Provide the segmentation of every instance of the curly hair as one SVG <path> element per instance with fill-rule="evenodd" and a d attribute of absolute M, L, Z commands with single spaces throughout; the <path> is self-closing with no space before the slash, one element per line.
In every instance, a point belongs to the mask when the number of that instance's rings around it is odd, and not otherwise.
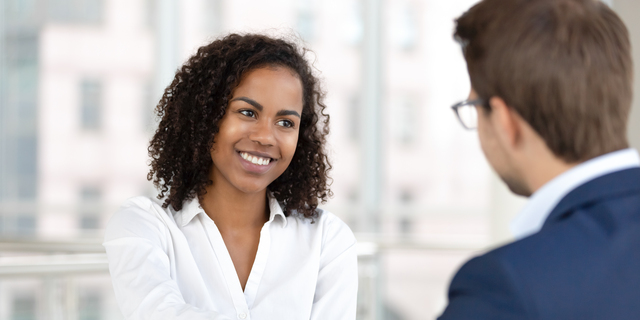
<path fill-rule="evenodd" d="M 178 70 L 172 82 L 166 89 L 155 110 L 160 122 L 148 148 L 151 168 L 147 176 L 159 191 L 158 199 L 166 198 L 163 207 L 171 206 L 176 210 L 181 210 L 184 201 L 206 195 L 206 186 L 213 184 L 209 177 L 209 170 L 214 165 L 209 153 L 219 129 L 219 121 L 223 118 L 233 91 L 247 72 L 262 67 L 285 67 L 296 73 L 301 81 L 303 90 L 303 110 L 301 116 L 299 137 L 294 155 L 290 164 L 283 174 L 270 184 L 267 188 L 282 205 L 285 215 L 289 216 L 294 210 L 305 217 L 316 218 L 319 201 L 323 203 L 332 195 L 328 173 L 331 168 L 324 146 L 329 129 L 329 116 L 325 114 L 324 93 L 305 55 L 309 50 L 297 46 L 294 42 L 255 34 L 230 34 L 202 47 Z"/>

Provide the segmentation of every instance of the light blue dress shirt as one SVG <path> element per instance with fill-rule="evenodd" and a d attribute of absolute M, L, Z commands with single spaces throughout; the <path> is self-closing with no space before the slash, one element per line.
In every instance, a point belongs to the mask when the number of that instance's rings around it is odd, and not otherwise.
<path fill-rule="evenodd" d="M 584 162 L 559 175 L 544 185 L 531 196 L 528 202 L 511 223 L 510 230 L 516 239 L 520 239 L 536 233 L 541 229 L 548 216 L 564 196 L 574 189 L 583 184 L 598 177 L 614 172 L 635 167 L 640 167 L 640 157 L 638 153 L 635 149 L 625 149 L 609 153 Z"/>

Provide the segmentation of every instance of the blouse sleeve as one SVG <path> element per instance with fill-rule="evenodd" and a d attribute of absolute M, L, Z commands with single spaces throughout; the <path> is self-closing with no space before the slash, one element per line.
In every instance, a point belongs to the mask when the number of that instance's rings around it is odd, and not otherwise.
<path fill-rule="evenodd" d="M 117 302 L 125 318 L 133 320 L 144 319 L 180 320 L 184 319 L 195 320 L 228 320 L 229 318 L 213 311 L 201 309 L 186 303 L 175 280 L 171 276 L 170 261 L 168 253 L 170 245 L 170 237 L 166 225 L 156 217 L 151 208 L 152 203 L 148 198 L 139 197 L 131 200 L 112 217 L 106 229 L 104 245 L 108 258 L 110 272 Z"/>
<path fill-rule="evenodd" d="M 331 319 L 340 320 L 352 320 L 356 318 L 356 306 L 357 300 L 358 278 L 356 240 L 353 234 L 346 224 L 331 214 L 324 212 L 330 215 L 330 219 L 324 219 L 323 236 L 323 245 L 320 258 L 319 270 L 314 299 L 310 319 L 315 320 Z"/>

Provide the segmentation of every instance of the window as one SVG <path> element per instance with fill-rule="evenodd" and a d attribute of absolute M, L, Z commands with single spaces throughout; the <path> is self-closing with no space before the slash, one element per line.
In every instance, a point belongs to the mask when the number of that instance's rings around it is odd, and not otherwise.
<path fill-rule="evenodd" d="M 80 210 L 79 214 L 80 220 L 80 228 L 83 230 L 95 230 L 100 228 L 100 216 L 102 201 L 102 194 L 100 188 L 93 186 L 83 186 L 80 191 Z"/>
<path fill-rule="evenodd" d="M 49 19 L 54 22 L 69 23 L 88 23 L 93 24 L 102 22 L 104 4 L 102 0 L 48 0 L 48 11 Z"/>
<path fill-rule="evenodd" d="M 405 189 L 400 192 L 399 198 L 401 207 L 405 211 L 398 219 L 398 225 L 399 231 L 402 235 L 406 235 L 410 234 L 413 230 L 413 222 L 412 215 L 410 211 L 412 205 L 414 200 L 413 192 L 409 189 Z"/>
<path fill-rule="evenodd" d="M 364 36 L 364 29 L 363 10 L 362 6 L 361 1 L 350 0 L 346 3 L 347 9 L 347 14 L 346 19 L 342 22 L 344 27 L 342 27 L 344 39 L 349 45 L 353 46 L 357 46 L 361 44 Z"/>
<path fill-rule="evenodd" d="M 0 205 L 2 209 L 0 220 L 0 234 L 4 236 L 32 236 L 35 232 L 36 221 L 37 173 L 38 132 L 37 127 L 38 87 L 39 80 L 38 65 L 39 37 L 34 28 L 28 28 L 30 21 L 26 20 L 20 24 L 15 22 L 22 27 L 8 28 L 0 39 L 0 83 L 0 162 Z M 34 10 L 33 3 L 19 3 L 13 1 L 7 4 L 11 14 L 22 16 Z M 22 305 L 19 300 L 17 305 Z"/>
<path fill-rule="evenodd" d="M 35 297 L 31 295 L 17 295 L 13 297 L 11 320 L 36 320 L 36 304 Z"/>
<path fill-rule="evenodd" d="M 16 182 L 16 198 L 24 200 L 32 200 L 36 198 L 37 190 L 37 138 L 34 136 L 19 136 L 15 138 L 16 160 L 15 167 L 17 176 L 19 177 Z"/>
<path fill-rule="evenodd" d="M 103 318 L 101 316 L 102 312 L 102 296 L 99 291 L 91 291 L 82 293 L 79 297 L 79 301 L 78 320 L 99 320 Z"/>
<path fill-rule="evenodd" d="M 38 35 L 27 32 L 13 34 L 3 39 L 6 45 L 4 53 L 6 61 L 5 68 L 0 68 L 2 81 L 0 108 L 0 200 L 34 200 L 36 195 L 37 169 L 37 125 L 38 76 Z"/>
<path fill-rule="evenodd" d="M 153 132 L 156 128 L 157 124 L 155 116 L 155 108 L 159 100 L 159 97 L 156 97 L 154 87 L 152 82 L 148 82 L 143 86 L 142 93 L 142 106 L 140 109 L 142 113 L 142 118 L 143 122 L 142 127 L 145 131 L 149 132 Z"/>
<path fill-rule="evenodd" d="M 402 50 L 409 51 L 415 48 L 417 44 L 418 33 L 417 12 L 413 4 L 406 2 L 397 2 L 391 11 L 391 25 L 389 29 L 391 40 L 395 46 Z"/>
<path fill-rule="evenodd" d="M 202 22 L 202 27 L 205 33 L 214 36 L 218 35 L 222 29 L 222 3 L 221 5 L 222 0 L 204 0 L 204 6 Z"/>
<path fill-rule="evenodd" d="M 35 235 L 36 225 L 35 210 L 32 206 L 28 205 L 11 205 L 6 207 L 11 210 L 9 214 L 4 214 L 0 216 L 0 235 L 14 237 L 29 237 Z"/>
<path fill-rule="evenodd" d="M 353 95 L 348 101 L 348 130 L 349 136 L 352 141 L 356 142 L 359 140 L 361 127 L 360 110 L 360 99 L 358 95 Z"/>
<path fill-rule="evenodd" d="M 315 17 L 313 9 L 313 5 L 312 0 L 298 0 L 298 8 L 296 28 L 301 37 L 306 41 L 310 42 L 314 40 L 315 36 Z"/>
<path fill-rule="evenodd" d="M 417 122 L 419 118 L 418 112 L 419 112 L 418 104 L 415 98 L 409 95 L 405 95 L 398 97 L 394 104 L 394 108 L 392 110 L 394 120 L 392 124 L 392 128 L 394 137 L 400 144 L 408 144 L 412 143 L 416 140 L 418 132 L 418 126 Z"/>
<path fill-rule="evenodd" d="M 101 128 L 102 105 L 102 90 L 103 92 L 102 84 L 96 80 L 83 80 L 81 83 L 81 118 L 82 128 L 86 130 L 97 130 Z"/>

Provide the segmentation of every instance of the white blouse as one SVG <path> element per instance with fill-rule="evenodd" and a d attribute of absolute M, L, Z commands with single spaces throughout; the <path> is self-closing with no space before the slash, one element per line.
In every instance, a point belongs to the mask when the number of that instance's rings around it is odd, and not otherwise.
<path fill-rule="evenodd" d="M 313 319 L 324 320 L 355 319 L 357 288 L 357 258 L 355 237 L 345 223 L 329 212 L 323 210 L 313 224 L 310 219 L 291 215 L 286 218 L 277 200 L 270 198 L 270 218 L 262 228 L 256 257 L 243 292 L 233 264 L 218 228 L 200 206 L 197 199 L 186 202 L 180 211 L 162 208 L 160 203 L 145 197 L 131 198 L 111 219 L 106 229 L 104 245 L 108 256 L 110 271 L 117 301 L 126 319 L 179 319 L 200 320 L 244 319 L 287 320 Z"/>

